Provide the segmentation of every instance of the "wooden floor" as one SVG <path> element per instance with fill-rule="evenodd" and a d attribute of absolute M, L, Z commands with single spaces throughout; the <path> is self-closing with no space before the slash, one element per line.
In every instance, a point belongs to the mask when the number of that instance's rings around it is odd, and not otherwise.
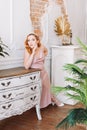
<path fill-rule="evenodd" d="M 63 119 L 66 115 L 69 109 L 76 107 L 82 107 L 80 106 L 82 105 L 78 104 L 74 106 L 68 105 L 66 105 L 62 107 L 58 107 L 55 105 L 53 106 L 51 105 L 46 108 L 41 110 L 42 117 L 43 119 L 41 121 L 37 120 L 36 111 L 35 113 L 35 108 L 33 108 L 30 110 L 29 110 L 21 115 L 16 116 L 8 118 L 9 119 L 5 119 L 1 121 L 0 122 L 0 130 L 56 130 L 56 128 L 55 128 L 59 121 Z M 68 130 L 85 130 L 85 127 L 83 126 L 75 126 L 77 127 L 73 127 Z"/>

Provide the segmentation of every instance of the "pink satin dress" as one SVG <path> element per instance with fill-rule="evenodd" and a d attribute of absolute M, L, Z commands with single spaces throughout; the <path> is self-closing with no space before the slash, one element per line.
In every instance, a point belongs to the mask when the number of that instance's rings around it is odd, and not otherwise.
<path fill-rule="evenodd" d="M 51 105 L 51 97 L 50 84 L 50 80 L 47 72 L 44 67 L 45 55 L 43 51 L 44 50 L 40 50 L 40 52 L 36 55 L 35 55 L 32 63 L 31 68 L 40 68 L 41 70 L 41 74 L 42 88 L 41 99 L 40 104 L 40 108 L 44 108 L 48 106 L 50 103 Z"/>

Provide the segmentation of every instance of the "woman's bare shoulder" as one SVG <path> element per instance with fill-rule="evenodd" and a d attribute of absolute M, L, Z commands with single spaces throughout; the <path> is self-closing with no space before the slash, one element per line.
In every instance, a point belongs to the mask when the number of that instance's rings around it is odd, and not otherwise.
<path fill-rule="evenodd" d="M 43 50 L 44 48 L 45 50 L 46 46 L 42 44 L 41 47 Z"/>
<path fill-rule="evenodd" d="M 42 46 L 41 47 L 45 55 L 47 55 L 48 51 L 48 50 L 42 43 Z"/>

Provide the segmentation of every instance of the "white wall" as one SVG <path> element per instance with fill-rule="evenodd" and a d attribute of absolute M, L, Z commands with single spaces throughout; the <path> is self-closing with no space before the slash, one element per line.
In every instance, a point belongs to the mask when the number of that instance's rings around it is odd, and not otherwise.
<path fill-rule="evenodd" d="M 60 6 L 58 6 L 55 0 L 54 1 L 50 0 L 49 0 L 49 4 L 46 8 L 45 10 L 45 14 L 42 16 L 41 21 L 42 29 L 43 33 L 43 37 L 42 41 L 48 48 L 51 44 L 52 45 L 58 44 L 58 40 L 59 40 L 57 35 L 56 34 L 54 30 L 55 23 L 55 19 L 57 19 L 60 15 L 61 17 L 61 11 Z"/>
<path fill-rule="evenodd" d="M 59 6 L 57 4 L 55 0 L 49 0 L 49 5 L 47 5 L 45 9 L 45 13 L 41 18 L 41 25 L 42 29 L 41 27 L 43 34 L 42 42 L 48 49 L 48 55 L 46 59 L 45 65 L 46 69 L 48 72 L 51 78 L 51 59 L 50 50 L 50 46 L 54 44 L 55 46 L 55 44 L 59 44 L 58 41 L 59 40 L 58 37 L 54 31 L 54 27 L 55 21 L 56 18 L 61 15 L 61 11 Z"/>
<path fill-rule="evenodd" d="M 73 40 L 73 44 L 74 44 L 78 41 L 76 41 L 76 37 L 79 37 L 84 43 L 86 39 L 85 36 L 86 38 L 85 34 L 86 36 L 85 30 L 87 23 L 85 23 L 86 21 L 86 10 L 87 6 L 86 8 L 87 4 L 87 1 L 86 3 L 87 0 L 83 0 L 84 1 L 80 0 L 64 0 L 66 5 L 68 16 L 69 14 L 69 20 L 71 25 L 73 37 L 72 42 Z"/>
<path fill-rule="evenodd" d="M 85 28 L 87 24 L 85 24 L 86 18 L 86 2 L 87 0 L 64 0 L 65 5 L 71 26 L 73 38 L 72 37 L 73 41 L 72 39 L 73 44 L 77 44 L 76 41 L 76 37 L 80 37 L 82 41 L 85 41 Z M 60 43 L 60 38 L 56 34 L 54 30 L 55 25 L 55 21 L 60 15 L 61 17 L 61 13 L 60 6 L 57 5 L 55 0 L 51 1 L 53 0 L 49 0 L 49 4 L 47 8 L 46 7 L 46 12 L 42 17 L 42 29 L 44 32 L 43 43 L 47 45 L 47 46 L 56 45 L 62 45 L 62 43 Z"/>
<path fill-rule="evenodd" d="M 61 12 L 60 5 L 59 7 L 56 3 L 56 0 L 49 0 L 49 5 L 46 6 L 45 13 L 42 17 L 41 20 L 42 30 L 43 34 L 42 43 L 44 43 L 47 47 L 49 51 L 49 56 L 48 54 L 46 65 L 48 72 L 50 72 L 51 75 L 50 65 L 51 66 L 50 62 L 51 60 L 51 51 L 50 47 L 53 45 L 62 45 L 60 38 L 56 34 L 54 30 L 55 26 L 55 21 L 58 17 L 62 15 Z M 77 44 L 76 37 L 78 37 L 83 41 L 85 41 L 85 31 L 86 23 L 85 25 L 86 13 L 86 2 L 87 0 L 81 1 L 83 0 L 64 0 L 65 5 L 68 16 L 69 14 L 69 19 L 71 26 L 73 35 L 72 39 L 72 43 L 75 44 Z M 57 59 L 60 60 L 62 59 Z"/>
<path fill-rule="evenodd" d="M 32 31 L 31 23 L 29 14 L 30 12 L 30 0 L 0 0 L 0 36 L 4 42 L 4 43 L 8 45 L 10 49 L 9 54 L 10 52 L 10 56 L 6 56 L 5 58 L 1 57 L 0 58 L 0 69 L 10 68 L 23 65 L 24 47 L 24 41 L 27 34 Z M 55 0 L 49 0 L 49 4 L 46 8 L 46 12 L 42 17 L 42 28 L 43 34 L 42 43 L 46 45 L 48 49 L 52 45 L 58 45 L 60 44 L 59 39 L 54 30 L 55 19 L 61 15 L 60 7 L 56 4 Z M 75 38 L 76 36 L 80 36 L 83 40 L 84 39 L 85 19 L 85 6 L 86 0 L 84 0 L 84 2 L 81 0 L 76 1 L 70 0 L 65 0 L 66 5 L 68 14 L 69 14 L 69 19 L 71 23 L 73 32 L 73 41 L 75 45 Z M 49 50 L 49 55 L 47 58 L 46 66 L 49 72 L 50 66 L 50 52 Z"/>
<path fill-rule="evenodd" d="M 24 49 L 24 41 L 26 37 L 27 34 L 32 31 L 32 28 L 29 14 L 30 12 L 30 5 L 29 0 L 0 0 L 0 36 L 2 39 L 4 43 L 8 45 L 10 49 L 9 52 L 10 56 L 6 56 L 5 58 L 1 57 L 0 58 L 0 69 L 11 68 L 19 66 L 23 66 Z"/>

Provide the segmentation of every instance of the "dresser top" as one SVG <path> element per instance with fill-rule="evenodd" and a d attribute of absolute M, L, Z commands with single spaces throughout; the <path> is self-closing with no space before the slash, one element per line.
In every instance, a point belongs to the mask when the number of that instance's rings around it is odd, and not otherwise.
<path fill-rule="evenodd" d="M 39 71 L 40 71 L 40 69 L 36 69 L 32 68 L 33 69 L 28 69 L 28 70 L 23 67 L 16 67 L 18 68 L 14 68 L 8 69 L 0 70 L 0 78 L 3 78 L 8 77 L 21 75 L 34 72 Z"/>

